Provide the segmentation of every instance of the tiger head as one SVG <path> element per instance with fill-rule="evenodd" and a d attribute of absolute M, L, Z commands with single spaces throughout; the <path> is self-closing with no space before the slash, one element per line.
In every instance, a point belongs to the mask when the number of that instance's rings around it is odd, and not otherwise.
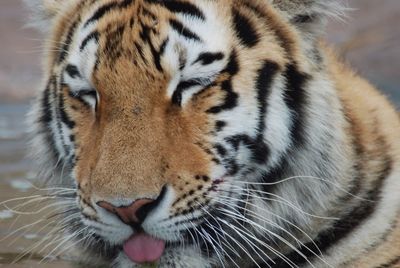
<path fill-rule="evenodd" d="M 245 203 L 253 198 L 248 189 L 257 189 L 257 183 L 270 183 L 282 179 L 299 149 L 311 142 L 307 130 L 307 105 L 313 101 L 305 88 L 315 82 L 312 73 L 318 72 L 323 60 L 317 48 L 317 37 L 326 13 L 330 12 L 331 1 L 203 0 L 169 1 L 157 0 L 27 0 L 34 10 L 36 24 L 48 34 L 45 68 L 45 85 L 33 111 L 35 152 L 42 163 L 48 185 L 60 185 L 71 188 L 75 197 L 74 209 L 79 211 L 79 219 L 75 219 L 75 229 L 86 230 L 73 238 L 78 240 L 87 235 L 106 247 L 105 251 L 93 245 L 91 251 L 103 256 L 107 261 L 137 263 L 157 261 L 190 260 L 208 267 L 213 260 L 233 258 L 219 255 L 224 245 L 217 242 L 226 234 L 234 239 L 239 235 L 235 223 L 246 224 L 258 211 Z M 271 206 L 271 211 L 277 214 L 285 212 Z M 333 101 L 327 98 L 327 105 Z"/>

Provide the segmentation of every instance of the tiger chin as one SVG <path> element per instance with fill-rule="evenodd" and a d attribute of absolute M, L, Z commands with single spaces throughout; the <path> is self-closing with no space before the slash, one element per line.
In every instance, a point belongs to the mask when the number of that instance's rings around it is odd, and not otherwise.
<path fill-rule="evenodd" d="M 32 10 L 32 24 L 45 33 L 44 83 L 32 110 L 32 151 L 37 159 L 43 182 L 48 187 L 63 186 L 69 194 L 59 196 L 66 206 L 63 218 L 67 230 L 65 236 L 76 245 L 82 266 L 129 268 L 149 265 L 162 267 L 400 267 L 400 121 L 397 112 L 384 96 L 340 61 L 333 51 L 321 40 L 326 19 L 344 12 L 343 3 L 326 0 L 71 0 L 25 0 Z"/>

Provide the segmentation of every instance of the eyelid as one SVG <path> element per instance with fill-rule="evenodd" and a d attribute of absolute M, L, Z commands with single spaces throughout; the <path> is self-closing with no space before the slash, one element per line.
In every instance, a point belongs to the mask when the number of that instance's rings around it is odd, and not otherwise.
<path fill-rule="evenodd" d="M 73 94 L 75 93 L 75 96 L 79 97 L 86 96 L 91 96 L 97 99 L 97 94 L 96 90 L 92 89 L 81 89 L 81 90 L 71 93 Z"/>
<path fill-rule="evenodd" d="M 192 79 L 181 81 L 176 88 L 172 96 L 172 103 L 177 104 L 175 105 L 181 106 L 182 104 L 182 97 L 184 93 L 194 87 L 198 87 L 205 88 L 212 84 L 212 80 L 208 78 L 192 78 Z"/>
<path fill-rule="evenodd" d="M 61 85 L 68 87 L 68 95 L 72 98 L 76 99 L 85 105 L 91 107 L 97 107 L 98 97 L 99 97 L 96 90 L 92 87 L 90 85 L 81 75 L 79 71 L 77 66 L 72 64 L 68 64 L 65 68 L 63 73 Z"/>
<path fill-rule="evenodd" d="M 71 97 L 78 100 L 84 104 L 88 106 L 93 107 L 97 110 L 98 95 L 96 90 L 92 89 L 82 89 L 78 91 L 70 91 L 69 94 Z"/>

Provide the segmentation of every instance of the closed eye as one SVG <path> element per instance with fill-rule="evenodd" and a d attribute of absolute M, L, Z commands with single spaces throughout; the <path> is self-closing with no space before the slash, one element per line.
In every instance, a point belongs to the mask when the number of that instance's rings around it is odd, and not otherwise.
<path fill-rule="evenodd" d="M 89 96 L 95 98 L 97 98 L 97 94 L 95 90 L 93 89 L 83 89 L 75 92 L 71 92 L 72 95 L 75 95 L 72 97 L 80 97 Z"/>
<path fill-rule="evenodd" d="M 172 102 L 177 105 L 181 106 L 182 102 L 182 94 L 190 88 L 196 86 L 201 86 L 202 84 L 199 80 L 193 79 L 192 80 L 184 81 L 180 82 L 177 87 L 172 97 Z"/>
<path fill-rule="evenodd" d="M 72 64 L 67 64 L 64 70 L 62 84 L 69 88 L 69 96 L 79 101 L 85 105 L 91 108 L 95 108 L 97 103 L 98 96 L 96 90 L 90 87 L 89 83 L 84 79 L 79 69 L 76 65 Z"/>
<path fill-rule="evenodd" d="M 208 86 L 212 83 L 212 79 L 210 77 L 206 77 L 204 78 L 196 78 L 184 81 L 181 81 L 178 85 L 172 96 L 172 103 L 179 106 L 182 106 L 182 103 L 186 102 L 188 98 L 184 98 L 184 93 L 185 93 L 192 89 L 196 89 L 198 90 L 204 88 Z"/>
<path fill-rule="evenodd" d="M 97 91 L 93 89 L 80 89 L 82 90 L 74 91 L 70 91 L 69 94 L 72 98 L 76 99 L 83 103 L 83 104 L 88 105 L 93 108 L 95 108 L 97 104 Z"/>

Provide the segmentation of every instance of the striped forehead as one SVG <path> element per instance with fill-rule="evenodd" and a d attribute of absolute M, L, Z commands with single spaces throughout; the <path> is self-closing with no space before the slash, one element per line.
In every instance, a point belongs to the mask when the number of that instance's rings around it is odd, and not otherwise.
<path fill-rule="evenodd" d="M 123 1 L 96 1 L 81 14 L 79 21 L 70 26 L 75 34 L 67 34 L 64 41 L 70 43 L 67 51 L 63 51 L 61 56 L 63 65 L 74 66 L 79 73 L 80 80 L 85 80 L 90 83 L 93 70 L 98 62 L 100 40 L 111 37 L 105 33 L 104 22 L 113 25 L 136 25 L 141 28 L 139 12 L 143 12 L 143 9 L 157 20 L 156 14 L 166 13 L 165 20 L 158 22 L 168 26 L 166 32 L 159 34 L 164 36 L 164 46 L 160 61 L 170 72 L 171 77 L 175 77 L 177 71 L 182 79 L 189 79 L 195 75 L 211 76 L 221 70 L 227 60 L 224 53 L 229 51 L 230 44 L 228 23 L 222 20 L 221 10 L 217 10 L 214 3 L 198 1 L 194 4 L 172 1 L 159 2 L 155 1 L 139 1 L 125 0 Z M 185 50 L 185 61 L 194 67 L 182 70 L 179 52 Z M 210 58 L 219 60 L 219 64 L 209 65 L 205 68 L 201 68 L 202 62 L 209 62 Z M 138 35 L 137 39 L 143 40 L 143 35 Z M 102 53 L 101 57 L 107 57 L 107 53 Z M 146 8 L 138 8 L 141 3 Z M 132 39 L 132 48 L 136 40 Z"/>

